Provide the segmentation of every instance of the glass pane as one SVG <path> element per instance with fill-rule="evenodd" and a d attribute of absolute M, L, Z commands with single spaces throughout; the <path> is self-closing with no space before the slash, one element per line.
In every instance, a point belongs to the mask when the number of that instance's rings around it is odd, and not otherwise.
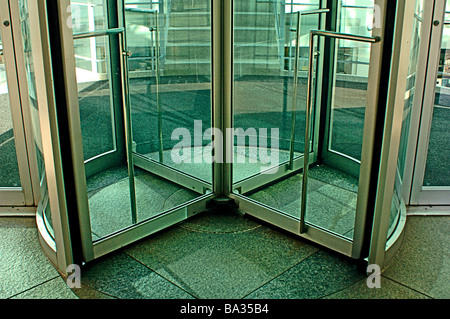
<path fill-rule="evenodd" d="M 356 160 L 360 161 L 362 147 L 368 77 L 370 57 L 370 44 L 353 41 L 344 41 L 340 40 L 336 42 L 338 47 L 337 56 L 337 65 L 334 92 L 334 96 L 331 114 L 331 121 L 329 149 L 338 153 L 346 155 Z M 363 1 L 343 0 L 342 4 L 339 27 L 337 32 L 354 34 L 362 36 L 371 36 L 371 27 L 373 16 L 374 1 L 367 0 Z"/>
<path fill-rule="evenodd" d="M 109 52 L 109 44 L 108 37 L 90 37 L 92 38 L 76 39 L 74 43 L 79 100 L 83 142 L 84 159 L 88 160 L 107 152 L 115 150 L 115 143 L 113 123 L 114 118 L 111 97 L 111 76 L 110 72 L 106 66 L 110 57 Z M 73 33 L 99 31 L 107 29 L 106 1 L 102 0 L 71 1 Z"/>
<path fill-rule="evenodd" d="M 172 132 L 179 128 L 184 128 L 190 133 L 194 132 L 194 121 L 202 120 L 205 129 L 211 126 L 210 81 L 210 20 L 209 1 L 135 1 L 125 3 L 125 12 L 127 49 L 133 54 L 129 58 L 128 78 L 130 94 L 133 140 L 132 148 L 135 157 L 143 158 L 150 162 L 158 162 L 197 177 L 211 180 L 211 165 L 203 163 L 197 167 L 175 163 L 172 159 L 172 149 L 177 142 L 172 140 Z M 123 100 L 116 98 L 122 94 L 120 83 L 123 70 L 119 70 L 119 60 L 122 56 L 118 49 L 118 35 L 75 40 L 79 102 L 84 155 L 86 160 L 98 157 L 86 164 L 88 197 L 92 236 L 95 241 L 144 221 L 148 220 L 196 198 L 200 195 L 152 173 L 152 167 L 133 166 L 133 171 L 129 170 L 127 154 L 124 144 L 125 138 L 123 118 Z M 79 32 L 106 29 L 106 2 L 98 1 L 94 4 L 88 4 L 84 14 L 73 22 L 80 21 Z M 191 54 L 183 55 L 186 48 L 192 49 Z M 190 37 L 200 34 L 203 38 Z M 186 38 L 190 41 L 180 42 Z M 103 154 L 112 150 L 116 152 Z"/>
<path fill-rule="evenodd" d="M 307 11 L 319 8 L 319 1 L 280 1 L 274 0 L 265 2 L 241 0 L 235 2 L 234 10 L 234 89 L 233 104 L 234 148 L 233 182 L 237 183 L 248 178 L 258 175 L 265 170 L 289 162 L 291 157 L 291 145 L 293 149 L 293 159 L 303 156 L 304 149 L 306 92 L 309 51 L 309 30 L 319 28 L 319 15 L 302 16 L 300 27 L 298 82 L 294 97 L 294 86 L 296 47 L 297 42 L 295 29 L 298 21 L 297 11 Z M 277 150 L 276 155 L 273 149 Z"/>
<path fill-rule="evenodd" d="M 209 155 L 212 136 L 210 130 L 212 126 L 211 99 L 211 9 L 209 0 L 184 1 L 180 0 L 166 1 L 133 1 L 125 1 L 125 14 L 128 50 L 132 52 L 129 62 L 129 78 L 134 150 L 136 154 L 150 163 L 159 163 L 212 185 L 212 165 L 202 155 Z"/>
<path fill-rule="evenodd" d="M 129 66 L 128 71 L 130 90 L 130 100 L 132 115 L 132 131 L 134 154 L 146 163 L 135 168 L 135 179 L 137 222 L 144 221 L 175 208 L 201 196 L 187 187 L 183 187 L 172 182 L 172 178 L 162 178 L 152 173 L 155 165 L 160 164 L 212 185 L 212 165 L 202 156 L 212 151 L 207 147 L 211 142 L 211 134 L 207 130 L 212 127 L 211 116 L 211 9 L 209 0 L 185 1 L 181 0 L 163 1 L 142 1 L 126 0 L 125 5 L 125 17 L 128 49 L 132 54 L 128 61 Z"/>
<path fill-rule="evenodd" d="M 84 39 L 78 39 L 74 41 L 75 47 L 87 46 L 90 50 L 96 54 L 95 58 L 86 60 L 80 59 L 76 59 L 76 67 L 81 124 L 82 130 L 84 159 L 88 160 L 104 153 L 115 150 L 114 126 L 113 125 L 114 116 L 112 104 L 112 100 L 111 77 L 109 69 L 106 65 L 109 58 L 108 36 Z"/>
<path fill-rule="evenodd" d="M 424 180 L 424 186 L 450 186 L 450 166 L 447 159 L 450 159 L 450 131 L 448 127 L 450 119 L 450 25 L 444 25 L 443 35 L 436 88 L 436 94 L 434 103 L 433 116 L 429 143 L 429 147 Z M 446 9 L 445 20 L 450 22 L 450 5 L 447 1 Z"/>
<path fill-rule="evenodd" d="M 297 47 L 297 37 L 298 11 L 306 11 L 320 8 L 319 1 L 271 1 L 265 2 L 240 0 L 235 3 L 234 22 L 235 35 L 234 54 L 234 70 L 233 125 L 235 130 L 234 149 L 233 180 L 235 184 L 248 178 L 257 176 L 266 181 L 266 185 L 253 191 L 244 194 L 251 199 L 298 219 L 300 215 L 301 191 L 302 179 L 300 173 L 275 183 L 268 183 L 274 179 L 271 174 L 284 172 L 277 167 L 290 162 L 292 148 L 293 160 L 301 160 L 304 150 L 307 82 L 309 55 L 309 34 L 311 30 L 320 28 L 320 15 L 303 15 L 300 20 L 298 74 L 295 73 L 295 62 Z M 267 171 L 271 166 L 277 169 Z"/>
<path fill-rule="evenodd" d="M 11 108 L 7 80 L 5 55 L 4 54 L 4 45 L 0 33 L 0 164 L 0 187 L 20 187 L 20 181 L 14 135 Z"/>
<path fill-rule="evenodd" d="M 109 46 L 107 37 L 92 37 L 90 38 L 78 39 L 74 41 L 77 81 L 78 85 L 79 101 L 82 130 L 84 159 L 88 160 L 104 153 L 115 150 L 115 144 L 113 124 L 113 113 L 111 97 L 111 75 L 106 66 L 109 58 Z M 71 2 L 72 25 L 73 33 L 99 31 L 107 29 L 107 25 L 106 4 L 105 0 L 79 0 Z"/>

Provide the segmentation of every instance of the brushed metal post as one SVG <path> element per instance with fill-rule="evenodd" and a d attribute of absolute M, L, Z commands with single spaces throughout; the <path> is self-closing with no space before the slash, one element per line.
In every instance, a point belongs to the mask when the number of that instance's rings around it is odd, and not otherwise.
<path fill-rule="evenodd" d="M 300 31 L 301 21 L 301 12 L 297 12 L 296 40 L 296 46 L 294 66 L 294 74 L 292 106 L 292 114 L 291 129 L 290 148 L 290 152 L 289 169 L 292 170 L 294 161 L 294 152 L 296 120 L 297 99 L 298 95 L 298 75 L 299 69 L 300 47 L 300 35 L 301 29 Z"/>
<path fill-rule="evenodd" d="M 126 150 L 128 169 L 130 193 L 132 224 L 136 224 L 137 222 L 136 193 L 135 188 L 135 179 L 133 158 L 132 143 L 131 114 L 129 94 L 128 69 L 128 57 L 130 56 L 130 52 L 126 51 L 126 44 L 125 40 L 124 31 L 119 34 L 119 41 L 120 51 L 122 56 L 121 63 L 122 74 L 123 102 L 124 122 L 124 126 L 126 146 Z"/>

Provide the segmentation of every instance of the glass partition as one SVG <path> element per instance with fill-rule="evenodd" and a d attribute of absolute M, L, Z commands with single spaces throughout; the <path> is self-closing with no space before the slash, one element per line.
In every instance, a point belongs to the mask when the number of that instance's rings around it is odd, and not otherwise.
<path fill-rule="evenodd" d="M 364 204 L 367 198 L 365 181 L 369 178 L 367 168 L 371 166 L 369 160 L 363 161 L 362 155 L 372 142 L 367 136 L 375 122 L 366 120 L 366 114 L 371 114 L 376 107 L 368 96 L 376 82 L 377 70 L 371 63 L 373 46 L 379 50 L 377 34 L 381 29 L 373 27 L 374 0 L 362 3 L 351 1 L 340 1 L 338 10 L 327 10 L 325 2 L 320 1 L 295 4 L 297 11 L 292 12 L 293 5 L 273 1 L 261 3 L 255 1 L 236 1 L 234 8 L 234 74 L 233 93 L 234 161 L 232 167 L 233 171 L 234 193 L 249 213 L 265 220 L 272 220 L 293 232 L 315 237 L 325 241 L 338 238 L 343 247 L 360 244 L 362 229 L 355 229 L 365 215 Z M 283 50 L 278 50 L 277 18 L 279 10 L 284 10 L 286 20 L 281 23 L 282 29 Z M 337 22 L 335 32 L 323 32 L 326 17 Z M 258 16 L 256 25 L 251 18 Z M 310 34 L 316 34 L 312 43 Z"/>
<path fill-rule="evenodd" d="M 118 234 L 125 230 L 158 218 L 202 196 L 212 188 L 212 165 L 206 159 L 211 141 L 211 81 L 211 36 L 210 1 L 126 1 L 115 3 L 100 0 L 84 3 L 72 1 L 72 18 L 78 93 L 78 103 L 86 177 L 87 199 L 91 236 L 94 243 Z"/>
<path fill-rule="evenodd" d="M 234 3 L 234 51 L 233 116 L 234 141 L 233 164 L 233 188 L 244 194 L 256 190 L 301 168 L 305 142 L 305 111 L 309 50 L 309 32 L 314 29 L 321 29 L 324 23 L 326 11 L 320 11 L 322 3 L 318 0 L 298 2 L 294 1 L 285 2 L 276 0 L 265 2 L 239 0 Z M 249 195 L 253 198 L 264 201 L 261 197 Z M 271 206 L 276 205 L 270 201 Z"/>
<path fill-rule="evenodd" d="M 366 94 L 368 81 L 370 56 L 370 44 L 352 41 L 339 40 L 336 42 L 337 50 L 337 57 L 335 81 L 333 90 L 334 94 L 331 112 L 329 144 L 329 150 L 347 156 L 356 161 L 361 161 L 361 155 L 363 136 L 363 130 L 365 118 Z M 353 34 L 361 36 L 371 36 L 372 31 L 374 0 L 359 1 L 349 0 L 343 0 L 341 6 L 337 32 Z"/>
<path fill-rule="evenodd" d="M 128 60 L 128 75 L 132 126 L 133 152 L 138 166 L 147 170 L 151 168 L 168 172 L 177 171 L 186 177 L 183 185 L 194 184 L 198 181 L 207 189 L 212 189 L 212 166 L 207 156 L 212 152 L 210 145 L 212 141 L 211 84 L 211 0 L 197 0 L 193 2 L 179 0 L 163 1 L 136 1 L 126 0 L 124 10 L 124 17 L 126 29 L 127 45 L 130 56 Z M 192 186 L 201 192 L 205 190 Z"/>

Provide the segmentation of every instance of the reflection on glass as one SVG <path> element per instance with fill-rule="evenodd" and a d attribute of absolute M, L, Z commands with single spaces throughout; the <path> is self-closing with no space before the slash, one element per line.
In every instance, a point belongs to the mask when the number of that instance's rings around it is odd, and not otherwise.
<path fill-rule="evenodd" d="M 450 40 L 449 36 L 450 32 L 450 26 L 445 24 L 443 34 L 436 89 L 436 93 L 433 111 L 433 117 L 430 136 L 428 153 L 424 181 L 424 186 L 450 186 L 450 166 L 447 159 L 450 159 L 450 132 L 448 125 L 450 118 Z M 450 3 L 447 1 L 446 8 L 445 21 L 450 21 Z"/>
<path fill-rule="evenodd" d="M 203 155 L 208 155 L 208 146 L 211 142 L 211 133 L 207 130 L 211 128 L 211 14 L 210 1 L 202 0 L 191 2 L 175 0 L 150 3 L 142 0 L 142 5 L 135 1 L 125 1 L 125 16 L 128 49 L 132 54 L 128 61 L 129 65 L 129 76 L 130 98 L 132 117 L 134 153 L 147 161 L 159 163 L 208 183 L 212 184 L 212 165 L 206 161 Z"/>
<path fill-rule="evenodd" d="M 5 56 L 3 52 L 3 42 L 0 33 L 0 164 L 0 187 L 20 187 L 20 182 L 14 136 L 11 110 L 6 73 Z"/>
<path fill-rule="evenodd" d="M 76 65 L 78 92 L 83 143 L 84 160 L 87 160 L 115 149 L 115 144 L 113 124 L 113 116 L 110 70 L 106 68 L 106 64 L 98 64 L 102 67 L 93 71 L 86 71 L 82 60 L 77 60 Z M 99 57 L 105 62 L 108 54 L 108 37 L 96 37 L 96 47 Z M 77 39 L 74 43 L 84 42 L 88 40 L 88 48 L 90 39 Z"/>
<path fill-rule="evenodd" d="M 298 80 L 297 92 L 294 91 L 295 62 L 297 38 L 296 28 L 298 19 L 297 12 L 319 9 L 319 1 L 304 1 L 300 4 L 296 1 L 274 1 L 264 2 L 239 0 L 235 2 L 234 10 L 234 85 L 233 108 L 233 125 L 235 130 L 233 176 L 234 183 L 260 174 L 263 169 L 278 163 L 270 162 L 269 166 L 255 150 L 271 153 L 265 147 L 271 148 L 275 141 L 279 149 L 277 161 L 280 165 L 290 161 L 292 148 L 293 159 L 298 159 L 304 153 L 305 112 L 309 48 L 309 34 L 310 30 L 319 28 L 319 15 L 302 16 L 300 24 Z M 274 130 L 278 130 L 278 136 L 274 137 Z M 267 141 L 262 146 L 260 138 Z"/>
<path fill-rule="evenodd" d="M 366 101 L 370 56 L 370 44 L 360 42 L 352 41 L 336 40 L 337 49 L 337 61 L 335 81 L 333 103 L 331 114 L 330 140 L 329 147 L 330 150 L 350 157 L 358 161 L 361 161 L 361 156 L 364 126 Z M 343 0 L 342 5 L 338 32 L 363 36 L 371 36 L 371 27 L 373 19 L 373 14 L 374 0 L 357 1 L 357 6 L 355 6 L 355 1 L 347 0 Z"/>

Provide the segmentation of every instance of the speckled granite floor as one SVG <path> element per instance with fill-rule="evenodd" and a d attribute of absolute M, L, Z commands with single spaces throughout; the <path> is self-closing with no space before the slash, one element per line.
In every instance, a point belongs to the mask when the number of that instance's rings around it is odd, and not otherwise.
<path fill-rule="evenodd" d="M 82 288 L 70 290 L 40 249 L 34 220 L 29 218 L 0 218 L 0 298 L 27 299 L 108 299 L 112 298 L 129 299 L 171 299 L 216 298 L 277 299 L 330 298 L 381 299 L 450 298 L 450 265 L 448 240 L 450 227 L 450 217 L 432 217 L 410 216 L 407 222 L 405 240 L 400 250 L 382 274 L 382 289 L 367 289 L 364 273 L 355 263 L 341 256 L 308 244 L 280 231 L 238 214 L 214 212 L 198 216 L 89 264 L 82 269 Z"/>
<path fill-rule="evenodd" d="M 351 239 L 353 238 L 353 232 L 357 199 L 358 179 L 338 170 L 324 165 L 311 167 L 308 185 L 308 197 L 306 218 L 307 222 L 322 227 Z M 92 232 L 94 240 L 102 238 L 132 225 L 131 205 L 129 180 L 126 167 L 115 167 L 88 178 L 89 206 Z M 137 222 L 143 221 L 195 198 L 199 195 L 191 191 L 143 170 L 136 168 L 134 181 L 136 193 Z M 303 175 L 297 174 L 282 181 L 246 195 L 252 199 L 296 218 L 300 218 L 302 183 Z M 197 165 L 197 176 L 201 176 L 205 164 L 192 164 L 183 166 L 193 171 Z M 248 165 L 256 172 L 260 170 L 261 163 Z M 246 170 L 237 170 L 242 176 L 253 170 L 251 168 Z"/>

